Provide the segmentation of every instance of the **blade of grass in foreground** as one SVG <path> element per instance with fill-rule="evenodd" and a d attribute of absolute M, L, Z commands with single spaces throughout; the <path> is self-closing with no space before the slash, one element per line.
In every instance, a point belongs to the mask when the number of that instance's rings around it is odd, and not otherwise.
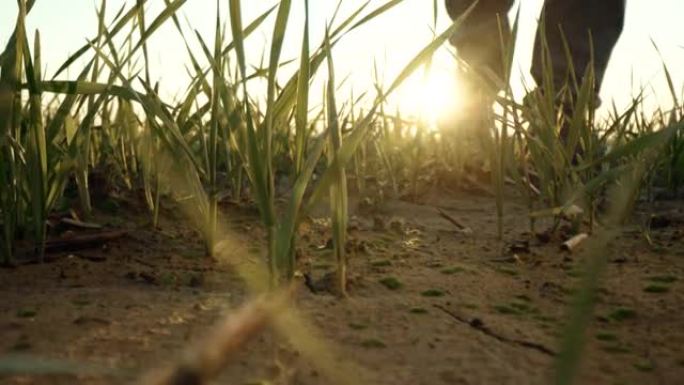
<path fill-rule="evenodd" d="M 345 169 L 345 165 L 340 163 L 334 164 L 333 160 L 336 158 L 342 145 L 342 137 L 337 108 L 335 82 L 335 73 L 329 34 L 327 29 L 324 44 L 328 67 L 328 77 L 326 97 L 327 124 L 330 137 L 329 167 L 336 167 L 332 171 L 335 176 L 329 192 L 332 217 L 333 239 L 333 247 L 337 263 L 337 290 L 339 295 L 343 297 L 347 296 L 346 283 L 346 274 L 347 264 L 345 251 L 347 220 L 347 207 L 348 203 L 347 192 L 347 183 Z"/>
<path fill-rule="evenodd" d="M 41 57 L 40 33 L 36 30 L 34 48 L 34 59 L 32 63 L 29 55 L 25 55 L 26 72 L 29 85 L 30 109 L 28 161 L 31 202 L 33 214 L 33 225 L 35 233 L 35 239 L 38 249 L 39 260 L 42 261 L 44 257 L 47 226 L 47 167 L 47 150 L 45 130 L 42 115 L 42 92 L 40 87 L 41 79 L 41 68 L 42 64 Z"/>
<path fill-rule="evenodd" d="M 25 21 L 27 12 L 26 2 L 22 0 L 19 4 L 19 10 L 15 30 L 9 42 L 0 62 L 2 69 L 0 76 L 0 185 L 10 187 L 0 189 L 0 201 L 3 217 L 3 246 L 1 252 L 5 263 L 10 263 L 13 256 L 13 246 L 18 214 L 17 212 L 19 205 L 19 192 L 15 186 L 19 186 L 17 171 L 16 154 L 11 148 L 10 140 L 16 130 L 19 115 L 21 110 L 19 89 L 22 73 L 23 56 L 28 49 L 25 45 L 26 39 Z"/>

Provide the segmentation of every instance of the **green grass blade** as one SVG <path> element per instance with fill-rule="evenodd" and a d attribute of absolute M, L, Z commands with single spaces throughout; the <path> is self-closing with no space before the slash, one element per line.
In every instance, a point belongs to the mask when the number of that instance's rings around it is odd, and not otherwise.
<path fill-rule="evenodd" d="M 300 62 L 297 90 L 297 96 L 295 118 L 295 128 L 296 132 L 295 137 L 295 175 L 298 176 L 302 171 L 304 164 L 304 154 L 306 153 L 309 101 L 309 89 L 310 67 L 309 57 L 310 53 L 309 37 L 309 11 L 308 0 L 305 0 L 305 21 Z"/>

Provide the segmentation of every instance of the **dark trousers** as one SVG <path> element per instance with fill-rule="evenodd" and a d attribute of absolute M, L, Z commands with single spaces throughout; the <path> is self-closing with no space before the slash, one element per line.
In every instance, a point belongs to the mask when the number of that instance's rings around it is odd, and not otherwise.
<path fill-rule="evenodd" d="M 625 8 L 625 0 L 546 0 L 540 21 L 545 21 L 544 27 L 555 84 L 562 86 L 570 73 L 570 68 L 574 68 L 575 75 L 580 81 L 592 57 L 592 48 L 593 53 L 596 87 L 600 86 L 612 51 L 623 29 Z M 451 39 L 451 43 L 457 48 L 461 57 L 474 68 L 487 67 L 502 78 L 505 72 L 502 56 L 501 41 L 508 42 L 511 34 L 509 22 L 506 16 L 513 4 L 513 0 L 480 0 L 458 33 Z M 538 84 L 542 84 L 543 72 L 541 58 L 543 40 L 538 32 L 535 44 L 532 74 Z M 452 19 L 457 18 L 472 4 L 472 0 L 445 0 L 448 13 Z M 567 44 L 572 58 L 572 67 L 568 62 L 564 40 Z"/>

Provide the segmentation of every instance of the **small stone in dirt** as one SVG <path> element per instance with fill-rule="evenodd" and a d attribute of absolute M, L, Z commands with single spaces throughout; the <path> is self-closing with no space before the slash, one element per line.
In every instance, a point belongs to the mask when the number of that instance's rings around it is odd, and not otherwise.
<path fill-rule="evenodd" d="M 473 318 L 469 323 L 470 326 L 476 328 L 480 328 L 484 327 L 484 321 L 478 318 Z"/>
<path fill-rule="evenodd" d="M 129 271 L 123 276 L 127 279 L 132 280 L 136 280 L 138 276 L 138 273 L 133 271 Z"/>
<path fill-rule="evenodd" d="M 29 342 L 27 337 L 26 336 L 22 336 L 11 348 L 11 350 L 16 352 L 29 350 L 32 348 L 32 344 Z"/>
<path fill-rule="evenodd" d="M 511 254 L 529 253 L 530 251 L 530 245 L 528 240 L 518 240 L 508 245 L 508 253 Z"/>
<path fill-rule="evenodd" d="M 351 217 L 347 225 L 347 231 L 357 231 L 361 230 L 361 224 L 359 218 L 355 216 L 354 216 L 352 217 Z"/>
<path fill-rule="evenodd" d="M 421 295 L 425 297 L 441 297 L 445 295 L 446 294 L 442 291 L 437 289 L 429 289 L 422 292 Z"/>
<path fill-rule="evenodd" d="M 147 283 L 152 285 L 156 285 L 159 284 L 158 279 L 155 275 L 147 272 L 142 272 L 137 275 L 141 278 Z"/>
<path fill-rule="evenodd" d="M 191 287 L 195 288 L 200 287 L 202 286 L 204 282 L 204 278 L 202 275 L 198 274 L 192 274 L 189 279 L 188 282 L 188 286 Z"/>
<path fill-rule="evenodd" d="M 644 292 L 657 294 L 660 293 L 665 293 L 669 292 L 670 288 L 670 287 L 665 285 L 659 284 L 653 284 L 649 285 L 644 288 Z"/>
<path fill-rule="evenodd" d="M 381 217 L 376 215 L 373 219 L 373 230 L 378 231 L 382 231 L 386 230 L 386 225 L 385 220 Z"/>
<path fill-rule="evenodd" d="M 16 314 L 18 318 L 32 318 L 36 316 L 38 312 L 32 309 L 19 309 Z"/>
<path fill-rule="evenodd" d="M 626 308 L 619 308 L 611 312 L 608 316 L 608 318 L 614 321 L 619 322 L 627 320 L 636 318 L 637 314 L 635 310 Z"/>
<path fill-rule="evenodd" d="M 386 348 L 386 344 L 383 342 L 377 339 L 371 338 L 373 339 L 367 339 L 361 342 L 361 346 L 365 348 Z"/>
<path fill-rule="evenodd" d="M 387 289 L 392 290 L 397 290 L 403 287 L 403 285 L 397 278 L 393 277 L 387 277 L 380 280 L 379 283 L 386 287 Z"/>
<path fill-rule="evenodd" d="M 659 215 L 653 215 L 651 216 L 650 225 L 651 229 L 660 229 L 668 227 L 672 225 L 673 221 L 669 216 L 663 214 Z"/>
<path fill-rule="evenodd" d="M 428 312 L 426 309 L 417 307 L 418 308 L 411 308 L 409 311 L 409 313 L 414 314 L 427 314 Z"/>
<path fill-rule="evenodd" d="M 444 267 L 443 266 L 443 263 L 438 261 L 428 261 L 425 266 L 429 268 L 435 268 L 435 269 Z"/>
<path fill-rule="evenodd" d="M 623 264 L 628 262 L 628 258 L 625 256 L 620 256 L 610 260 L 611 263 L 618 264 Z"/>

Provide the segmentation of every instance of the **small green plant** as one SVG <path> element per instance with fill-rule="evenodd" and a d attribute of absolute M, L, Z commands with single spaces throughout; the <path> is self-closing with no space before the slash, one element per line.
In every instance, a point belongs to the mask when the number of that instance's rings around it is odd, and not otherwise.
<path fill-rule="evenodd" d="M 361 346 L 368 349 L 383 349 L 387 347 L 385 343 L 382 341 L 378 339 L 374 338 L 369 338 L 371 339 L 366 339 L 361 342 Z"/>
<path fill-rule="evenodd" d="M 658 283 L 667 284 L 673 283 L 678 281 L 678 277 L 673 275 L 660 275 L 656 276 L 652 276 L 648 278 L 649 281 Z"/>
<path fill-rule="evenodd" d="M 532 302 L 532 300 L 529 296 L 522 294 L 521 295 L 517 295 L 513 298 L 515 298 L 520 301 L 525 302 Z"/>
<path fill-rule="evenodd" d="M 497 313 L 507 315 L 520 315 L 521 311 L 515 308 L 508 305 L 495 305 L 491 307 L 497 312 Z"/>
<path fill-rule="evenodd" d="M 348 324 L 349 328 L 350 328 L 354 330 L 364 330 L 368 328 L 368 327 L 366 324 L 354 322 L 349 322 Z"/>
<path fill-rule="evenodd" d="M 616 334 L 609 332 L 600 332 L 595 335 L 596 339 L 600 341 L 609 342 L 613 342 L 618 341 L 618 337 Z"/>
<path fill-rule="evenodd" d="M 446 268 L 442 270 L 441 269 L 441 273 L 447 275 L 451 275 L 464 272 L 466 271 L 466 269 L 462 267 L 449 267 L 451 268 Z"/>
<path fill-rule="evenodd" d="M 610 313 L 608 316 L 609 319 L 616 322 L 620 322 L 633 319 L 637 317 L 637 313 L 635 310 L 627 308 L 618 308 Z"/>
<path fill-rule="evenodd" d="M 533 314 L 533 319 L 545 324 L 552 324 L 557 322 L 557 320 L 555 317 L 546 315 L 538 314 Z"/>
<path fill-rule="evenodd" d="M 610 344 L 612 345 L 608 345 L 601 347 L 601 351 L 602 350 L 608 353 L 615 354 L 628 354 L 632 352 L 633 351 L 629 348 L 625 346 L 618 344 Z"/>
<path fill-rule="evenodd" d="M 515 277 L 519 276 L 521 274 L 516 270 L 512 269 L 512 268 L 499 267 L 495 269 L 498 272 L 504 275 Z"/>
<path fill-rule="evenodd" d="M 386 287 L 387 289 L 392 290 L 398 290 L 403 287 L 403 285 L 397 278 L 393 277 L 387 277 L 380 280 L 379 283 Z"/>
<path fill-rule="evenodd" d="M 33 309 L 19 309 L 16 314 L 18 318 L 32 318 L 36 316 L 37 315 L 37 311 Z"/>
<path fill-rule="evenodd" d="M 429 289 L 422 292 L 421 295 L 425 297 L 441 297 L 445 295 L 445 294 L 442 290 L 436 289 Z"/>
<path fill-rule="evenodd" d="M 540 311 L 530 304 L 526 302 L 514 302 L 509 304 L 510 307 L 520 312 L 521 313 L 532 314 L 537 313 Z"/>
<path fill-rule="evenodd" d="M 371 266 L 374 267 L 380 268 L 383 267 L 388 267 L 392 265 L 392 263 L 390 260 L 382 259 L 383 260 L 379 260 L 371 261 Z"/>
<path fill-rule="evenodd" d="M 414 314 L 428 314 L 428 313 L 427 309 L 422 308 L 418 307 L 414 307 L 416 308 L 411 308 L 409 311 L 409 313 Z"/>
<path fill-rule="evenodd" d="M 653 362 L 650 360 L 644 360 L 634 363 L 633 365 L 635 369 L 641 372 L 651 372 L 655 370 L 655 366 Z"/>
<path fill-rule="evenodd" d="M 644 287 L 643 291 L 647 293 L 659 294 L 660 293 L 666 293 L 670 291 L 670 287 L 666 285 L 662 284 L 651 284 Z"/>

